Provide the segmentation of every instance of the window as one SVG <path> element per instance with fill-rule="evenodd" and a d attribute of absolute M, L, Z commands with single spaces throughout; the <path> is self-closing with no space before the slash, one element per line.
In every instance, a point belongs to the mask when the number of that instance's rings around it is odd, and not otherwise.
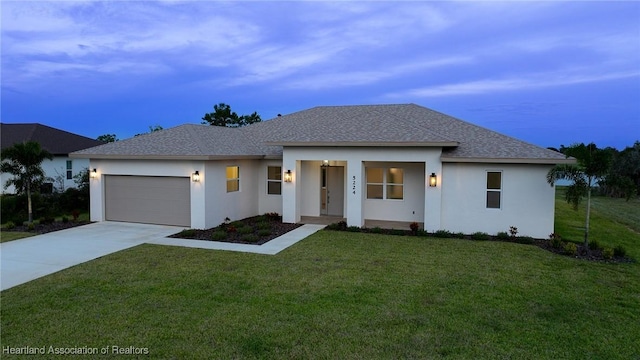
<path fill-rule="evenodd" d="M 72 160 L 67 160 L 66 163 L 66 179 L 70 180 L 73 178 L 72 167 Z"/>
<path fill-rule="evenodd" d="M 501 172 L 487 172 L 487 184 L 486 207 L 490 208 L 501 209 Z"/>
<path fill-rule="evenodd" d="M 404 197 L 404 182 L 403 169 L 399 168 L 366 168 L 367 186 L 367 199 L 387 199 L 402 200 Z"/>
<path fill-rule="evenodd" d="M 282 179 L 282 168 L 279 166 L 267 166 L 267 194 L 272 195 L 281 195 Z"/>
<path fill-rule="evenodd" d="M 226 176 L 227 192 L 234 192 L 239 191 L 239 167 L 237 166 L 228 166 L 230 167 L 226 167 Z"/>

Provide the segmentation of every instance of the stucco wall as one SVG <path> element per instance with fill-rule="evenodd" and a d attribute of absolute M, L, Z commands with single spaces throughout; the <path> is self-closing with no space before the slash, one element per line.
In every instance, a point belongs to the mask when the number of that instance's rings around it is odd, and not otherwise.
<path fill-rule="evenodd" d="M 61 174 L 64 181 L 64 189 L 77 187 L 74 179 L 66 179 L 66 172 L 67 174 L 66 163 L 67 160 L 72 160 L 72 176 L 76 175 L 84 169 L 89 167 L 89 159 L 71 159 L 66 156 L 56 156 L 51 160 L 45 159 L 42 164 L 43 169 L 46 177 L 50 177 L 54 179 Z M 16 192 L 13 185 L 4 190 L 4 185 L 8 179 L 12 178 L 12 175 L 3 173 L 0 176 L 0 189 L 1 193 L 12 194 Z M 55 181 L 44 181 L 47 182 L 53 182 L 55 188 L 59 187 L 59 183 Z"/>
<path fill-rule="evenodd" d="M 449 231 L 469 233 L 480 231 L 492 234 L 508 230 L 511 225 L 517 227 L 520 235 L 526 235 L 538 238 L 547 238 L 549 234 L 553 232 L 554 216 L 554 202 L 555 190 L 546 181 L 546 175 L 551 166 L 547 165 L 472 164 L 446 163 L 443 165 L 442 188 L 442 221 L 441 228 Z M 486 171 L 502 171 L 502 186 L 501 209 L 486 209 L 486 199 Z"/>

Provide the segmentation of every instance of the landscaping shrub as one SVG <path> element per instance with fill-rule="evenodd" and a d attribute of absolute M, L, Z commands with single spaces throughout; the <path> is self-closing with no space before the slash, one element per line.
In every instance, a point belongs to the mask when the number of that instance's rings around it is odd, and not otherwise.
<path fill-rule="evenodd" d="M 371 233 L 379 234 L 383 233 L 383 229 L 379 227 L 376 227 L 372 228 L 368 231 Z"/>
<path fill-rule="evenodd" d="M 350 232 L 361 232 L 361 228 L 357 226 L 348 226 L 346 230 Z"/>
<path fill-rule="evenodd" d="M 227 235 L 227 232 L 223 230 L 218 230 L 214 232 L 213 232 L 211 236 L 211 239 L 215 241 L 218 241 L 226 239 Z"/>
<path fill-rule="evenodd" d="M 12 221 L 8 221 L 5 225 L 5 230 L 11 230 L 15 228 L 16 226 L 14 222 Z"/>
<path fill-rule="evenodd" d="M 178 233 L 179 238 L 180 237 L 190 237 L 194 236 L 196 232 L 195 229 L 185 229 Z"/>
<path fill-rule="evenodd" d="M 459 239 L 463 239 L 465 238 L 465 234 L 461 232 L 459 232 L 455 234 L 455 237 Z"/>
<path fill-rule="evenodd" d="M 600 245 L 599 244 L 596 240 L 591 240 L 590 242 L 589 240 L 588 246 L 590 250 L 596 250 L 601 249 Z"/>
<path fill-rule="evenodd" d="M 415 235 L 418 236 L 425 237 L 429 236 L 429 233 L 426 231 L 422 229 L 419 229 L 416 233 Z"/>
<path fill-rule="evenodd" d="M 271 227 L 271 225 L 267 222 L 259 222 L 257 225 L 257 229 L 270 229 Z"/>
<path fill-rule="evenodd" d="M 577 246 L 575 243 L 569 242 L 564 245 L 564 252 L 568 255 L 575 255 L 577 252 Z"/>
<path fill-rule="evenodd" d="M 248 226 L 242 226 L 244 227 L 239 227 L 237 228 L 237 232 L 240 234 L 251 234 L 255 231 L 254 230 L 252 227 Z"/>
<path fill-rule="evenodd" d="M 237 228 L 234 226 L 230 224 L 225 226 L 226 227 L 226 231 L 229 233 L 233 233 L 237 231 Z"/>
<path fill-rule="evenodd" d="M 412 234 L 416 236 L 419 229 L 419 224 L 416 222 L 412 222 L 410 225 L 410 229 Z"/>
<path fill-rule="evenodd" d="M 471 237 L 474 240 L 480 240 L 478 241 L 490 240 L 491 238 L 492 237 L 488 234 L 484 232 L 476 232 L 472 234 Z"/>
<path fill-rule="evenodd" d="M 35 225 L 32 221 L 32 223 L 29 223 L 27 226 L 28 231 L 34 231 L 35 229 Z"/>
<path fill-rule="evenodd" d="M 392 229 L 390 231 L 390 235 L 403 236 L 407 235 L 407 231 L 406 230 Z"/>
<path fill-rule="evenodd" d="M 553 248 L 559 249 L 563 247 L 563 242 L 560 235 L 555 233 L 553 233 L 549 235 L 549 237 L 550 241 Z"/>
<path fill-rule="evenodd" d="M 44 216 L 46 217 L 41 217 L 38 222 L 41 224 L 45 225 L 52 224 L 54 221 L 55 223 L 55 218 L 50 216 Z"/>
<path fill-rule="evenodd" d="M 614 251 L 614 256 L 619 257 L 625 257 L 626 255 L 626 250 L 622 245 L 618 245 L 613 249 Z"/>
<path fill-rule="evenodd" d="M 271 235 L 271 230 L 269 229 L 259 229 L 258 231 L 258 235 L 262 237 L 263 237 Z"/>
<path fill-rule="evenodd" d="M 506 232 L 498 232 L 496 236 L 497 239 L 504 241 L 509 240 L 511 238 L 509 234 Z"/>
<path fill-rule="evenodd" d="M 603 257 L 608 260 L 612 259 L 614 255 L 614 249 L 607 247 L 605 248 L 603 248 L 602 253 Z"/>
<path fill-rule="evenodd" d="M 270 213 L 265 213 L 264 216 L 270 221 L 280 221 L 282 220 L 282 216 L 276 212 L 268 212 Z"/>
<path fill-rule="evenodd" d="M 257 242 L 259 239 L 259 237 L 257 235 L 253 234 L 247 234 L 241 237 L 242 241 L 253 243 Z"/>
<path fill-rule="evenodd" d="M 532 244 L 534 243 L 534 239 L 532 237 L 528 236 L 519 236 L 521 237 L 516 237 L 515 240 L 517 243 L 524 244 Z"/>
<path fill-rule="evenodd" d="M 337 223 L 333 223 L 327 226 L 326 229 L 330 230 L 334 230 L 343 231 L 347 229 L 347 224 L 345 221 L 341 221 Z"/>
<path fill-rule="evenodd" d="M 453 237 L 453 234 L 447 230 L 437 230 L 433 235 L 434 237 L 441 238 L 449 238 Z"/>
<path fill-rule="evenodd" d="M 69 218 L 67 216 L 63 216 L 61 220 L 62 220 L 62 223 L 66 223 L 65 224 L 69 222 Z"/>

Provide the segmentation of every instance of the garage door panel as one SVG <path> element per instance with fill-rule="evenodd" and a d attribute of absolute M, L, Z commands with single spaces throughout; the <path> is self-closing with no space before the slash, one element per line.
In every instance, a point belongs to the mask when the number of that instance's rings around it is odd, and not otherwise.
<path fill-rule="evenodd" d="M 188 177 L 117 176 L 105 176 L 105 211 L 107 220 L 186 226 L 190 226 L 190 181 Z"/>

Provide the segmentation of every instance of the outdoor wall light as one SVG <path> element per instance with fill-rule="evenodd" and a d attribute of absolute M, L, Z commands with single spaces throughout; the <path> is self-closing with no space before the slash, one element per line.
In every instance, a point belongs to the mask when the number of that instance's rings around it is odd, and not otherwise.
<path fill-rule="evenodd" d="M 195 182 L 199 182 L 200 180 L 200 178 L 199 171 L 195 171 L 192 175 L 192 181 Z"/>
<path fill-rule="evenodd" d="M 95 168 L 93 168 L 90 173 L 90 177 L 92 178 L 96 178 L 97 176 L 97 169 Z"/>
<path fill-rule="evenodd" d="M 292 171 L 288 169 L 284 175 L 284 181 L 287 182 L 292 182 Z"/>
<path fill-rule="evenodd" d="M 436 187 L 437 185 L 437 177 L 435 173 L 432 173 L 429 177 L 429 186 L 432 187 Z"/>
<path fill-rule="evenodd" d="M 328 167 L 329 165 L 329 160 L 323 160 L 322 163 L 322 167 Z"/>

